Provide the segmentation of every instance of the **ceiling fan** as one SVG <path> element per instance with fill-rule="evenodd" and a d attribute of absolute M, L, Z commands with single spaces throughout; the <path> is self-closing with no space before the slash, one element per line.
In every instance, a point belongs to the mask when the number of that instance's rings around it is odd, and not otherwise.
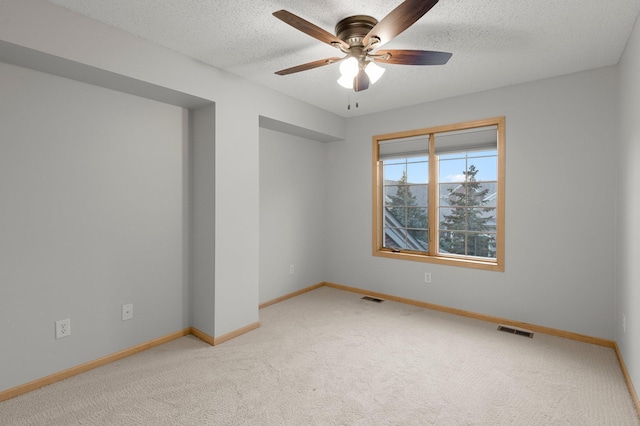
<path fill-rule="evenodd" d="M 276 75 L 286 75 L 312 69 L 342 61 L 341 70 L 343 77 L 337 81 L 346 87 L 353 88 L 356 92 L 366 90 L 385 70 L 376 66 L 373 62 L 402 65 L 442 65 L 447 63 L 452 54 L 445 52 L 417 50 L 377 50 L 383 45 L 410 27 L 433 7 L 439 0 L 406 0 L 379 21 L 370 16 L 364 15 L 350 16 L 337 23 L 334 35 L 294 14 L 285 10 L 274 12 L 274 16 L 295 28 L 339 50 L 347 56 L 326 58 L 277 71 Z"/>

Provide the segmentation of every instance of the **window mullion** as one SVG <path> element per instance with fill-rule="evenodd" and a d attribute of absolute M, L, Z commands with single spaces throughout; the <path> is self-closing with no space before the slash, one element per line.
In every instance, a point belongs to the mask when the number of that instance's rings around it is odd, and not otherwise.
<path fill-rule="evenodd" d="M 374 158 L 373 177 L 374 185 L 374 189 L 372 198 L 374 215 L 373 232 L 373 251 L 381 249 L 384 245 L 384 201 L 383 170 L 382 172 L 383 162 L 378 160 L 377 155 Z M 377 141 L 374 140 L 374 149 L 377 149 L 378 145 Z"/>
<path fill-rule="evenodd" d="M 438 165 L 435 156 L 435 134 L 431 132 L 429 139 L 429 158 L 428 163 L 429 167 L 428 206 L 428 211 L 429 245 L 428 250 L 430 255 L 437 255 L 438 239 L 438 195 L 438 184 L 437 180 L 438 172 Z"/>

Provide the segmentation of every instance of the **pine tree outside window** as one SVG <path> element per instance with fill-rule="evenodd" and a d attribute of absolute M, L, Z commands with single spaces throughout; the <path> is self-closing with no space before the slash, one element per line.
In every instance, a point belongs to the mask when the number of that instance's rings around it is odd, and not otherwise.
<path fill-rule="evenodd" d="M 385 135 L 373 136 L 373 254 L 377 256 L 463 266 L 500 271 L 504 269 L 504 117 Z"/>

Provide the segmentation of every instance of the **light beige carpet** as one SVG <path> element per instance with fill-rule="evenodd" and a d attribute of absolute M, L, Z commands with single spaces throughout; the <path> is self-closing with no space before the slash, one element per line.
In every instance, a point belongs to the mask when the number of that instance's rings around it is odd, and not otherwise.
<path fill-rule="evenodd" d="M 260 313 L 261 328 L 213 348 L 191 335 L 0 404 L 0 425 L 477 425 L 640 425 L 613 349 L 538 334 L 532 339 L 496 331 L 497 325 L 387 301 L 380 304 L 361 300 L 359 295 L 324 287 L 264 309 Z"/>

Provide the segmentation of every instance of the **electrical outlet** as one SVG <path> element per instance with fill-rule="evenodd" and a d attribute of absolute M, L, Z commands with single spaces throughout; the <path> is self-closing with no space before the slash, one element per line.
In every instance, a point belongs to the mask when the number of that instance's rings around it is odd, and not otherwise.
<path fill-rule="evenodd" d="M 425 272 L 424 275 L 424 282 L 427 283 L 431 283 L 431 273 L 427 272 Z"/>
<path fill-rule="evenodd" d="M 294 265 L 292 264 L 291 263 L 289 271 L 290 275 L 293 275 L 295 271 Z"/>
<path fill-rule="evenodd" d="M 133 318 L 133 304 L 124 304 L 126 305 L 122 305 L 122 321 L 129 320 Z"/>
<path fill-rule="evenodd" d="M 70 323 L 70 318 L 66 318 L 68 319 L 59 320 L 55 322 L 55 333 L 56 339 L 58 339 L 69 336 L 71 334 Z"/>

